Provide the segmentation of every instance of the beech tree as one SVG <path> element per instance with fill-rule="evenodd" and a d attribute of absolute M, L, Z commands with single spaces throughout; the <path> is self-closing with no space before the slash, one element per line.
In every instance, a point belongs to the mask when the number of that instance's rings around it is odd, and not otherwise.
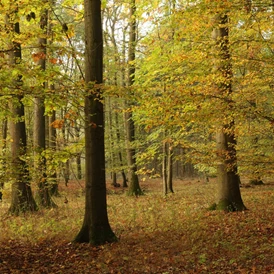
<path fill-rule="evenodd" d="M 14 81 L 14 92 L 13 99 L 10 103 L 10 107 L 12 115 L 10 122 L 10 134 L 12 139 L 11 146 L 11 158 L 12 180 L 12 185 L 11 204 L 9 210 L 12 214 L 18 214 L 21 212 L 37 210 L 37 206 L 34 200 L 30 184 L 30 179 L 28 166 L 26 160 L 27 141 L 26 132 L 26 127 L 24 113 L 24 106 L 23 101 L 24 97 L 19 90 L 22 83 L 21 75 L 17 75 Z M 22 58 L 21 49 L 21 45 L 13 40 L 13 41 L 10 45 L 9 55 L 11 66 L 13 69 L 20 64 Z M 6 20 L 9 29 L 13 35 L 20 34 L 20 27 L 19 22 L 13 22 L 13 19 L 16 18 L 17 8 L 6 16 Z"/>
<path fill-rule="evenodd" d="M 85 43 L 86 47 L 85 54 L 85 81 L 87 86 L 85 100 L 85 143 L 86 163 L 85 178 L 86 182 L 85 189 L 86 193 L 85 200 L 85 213 L 82 227 L 74 241 L 77 242 L 87 242 L 96 245 L 105 244 L 103 243 L 116 241 L 117 239 L 111 228 L 108 220 L 106 198 L 106 185 L 104 139 L 104 113 L 102 101 L 101 86 L 103 79 L 103 44 L 101 14 L 101 0 L 85 0 L 84 4 L 85 12 L 84 16 L 85 22 Z"/>
<path fill-rule="evenodd" d="M 228 119 L 224 116 L 225 123 L 219 126 L 216 139 L 217 145 L 218 162 L 217 171 L 217 177 L 219 188 L 219 200 L 216 208 L 232 211 L 241 211 L 246 209 L 242 200 L 240 190 L 240 178 L 238 172 L 236 152 L 236 137 L 234 131 L 234 122 L 233 118 Z M 230 108 L 233 112 L 231 104 L 234 104 L 231 100 L 232 86 L 232 76 L 233 78 L 231 63 L 231 59 L 229 49 L 229 37 L 228 16 L 225 11 L 223 11 L 216 15 L 214 20 L 216 25 L 213 33 L 213 37 L 216 41 L 217 61 L 217 70 L 219 73 L 217 87 L 219 93 L 228 103 L 226 106 L 228 113 Z"/>
<path fill-rule="evenodd" d="M 125 113 L 126 125 L 127 149 L 127 159 L 129 168 L 128 173 L 129 186 L 128 190 L 128 194 L 137 196 L 143 194 L 139 183 L 139 179 L 137 173 L 136 154 L 136 150 L 133 146 L 133 142 L 135 139 L 135 126 L 133 118 L 133 114 L 131 110 L 129 110 Z M 135 0 L 130 0 L 130 22 L 129 24 L 130 28 L 129 39 L 128 62 L 129 66 L 128 71 L 128 87 L 130 93 L 134 93 L 134 88 L 135 66 L 134 61 L 135 63 L 135 51 L 137 39 L 137 35 L 136 34 L 137 30 L 136 10 L 136 5 Z"/>
<path fill-rule="evenodd" d="M 40 206 L 47 207 L 56 207 L 56 205 L 51 198 L 50 193 L 50 188 L 47 181 L 46 168 L 46 159 L 43 153 L 46 148 L 46 127 L 44 94 L 47 83 L 44 81 L 40 94 L 37 95 L 34 101 L 34 107 L 35 105 L 34 114 L 34 147 L 36 155 L 36 159 L 35 168 L 39 171 L 37 176 L 38 184 L 38 201 Z M 39 53 L 40 57 L 38 61 L 38 66 L 40 66 L 41 70 L 44 71 L 46 70 L 47 40 L 46 35 L 47 37 L 48 10 L 44 9 L 41 13 L 40 22 L 40 29 L 41 27 L 43 37 L 39 38 L 38 43 L 40 46 Z"/>

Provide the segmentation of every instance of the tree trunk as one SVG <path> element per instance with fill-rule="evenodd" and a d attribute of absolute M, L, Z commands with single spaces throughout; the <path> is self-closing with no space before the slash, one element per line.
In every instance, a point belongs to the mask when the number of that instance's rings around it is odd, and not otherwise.
<path fill-rule="evenodd" d="M 7 167 L 6 150 L 7 146 L 6 143 L 8 127 L 8 119 L 6 118 L 4 118 L 2 126 L 2 160 L 2 169 L 0 179 L 0 189 L 4 187 L 4 182 L 6 179 L 6 172 Z"/>
<path fill-rule="evenodd" d="M 80 180 L 82 179 L 82 173 L 81 158 L 81 152 L 77 154 L 76 158 L 77 174 L 77 179 Z M 75 135 L 78 141 L 80 140 L 80 126 L 75 126 Z"/>
<path fill-rule="evenodd" d="M 241 196 L 239 184 L 240 180 L 237 169 L 236 148 L 236 139 L 234 131 L 234 122 L 232 117 L 231 121 L 219 126 L 216 137 L 217 145 L 218 164 L 217 168 L 219 191 L 219 198 L 217 206 L 218 209 L 229 211 L 241 211 L 245 209 Z M 232 74 L 231 59 L 229 49 L 229 39 L 228 18 L 226 13 L 216 15 L 215 19 L 216 27 L 213 34 L 213 37 L 216 41 L 216 50 L 218 54 L 218 71 L 220 79 L 217 87 L 220 95 L 224 97 L 225 102 L 229 102 L 226 107 L 230 115 L 232 110 L 232 103 L 229 99 L 232 92 Z"/>
<path fill-rule="evenodd" d="M 9 210 L 10 213 L 17 215 L 22 212 L 31 211 L 35 211 L 38 209 L 33 197 L 30 185 L 30 179 L 29 172 L 27 164 L 24 159 L 25 154 L 27 145 L 26 134 L 26 130 L 24 116 L 24 107 L 22 102 L 23 96 L 16 96 L 17 102 L 13 102 L 11 107 L 11 111 L 13 116 L 10 123 L 10 131 L 11 137 L 13 141 L 11 144 L 11 159 L 12 181 L 13 181 L 12 185 L 11 204 Z"/>
<path fill-rule="evenodd" d="M 82 227 L 74 241 L 77 242 L 87 242 L 96 245 L 100 245 L 109 242 L 117 241 L 117 239 L 109 224 L 107 212 L 106 193 L 105 155 L 104 138 L 104 114 L 103 105 L 101 101 L 101 93 L 100 86 L 103 80 L 103 42 L 102 33 L 101 10 L 101 0 L 84 0 L 85 14 L 85 43 L 86 47 L 85 54 L 85 79 L 87 86 L 87 93 L 85 99 L 85 142 L 86 164 L 86 184 L 85 189 L 86 193 L 85 202 L 85 213 Z"/>
<path fill-rule="evenodd" d="M 120 132 L 119 125 L 118 113 L 116 111 L 115 116 L 115 120 L 116 132 L 116 136 L 118 144 L 120 144 L 121 140 L 121 136 Z M 124 169 L 121 170 L 122 180 L 123 178 L 122 186 L 126 188 L 127 186 L 128 188 L 126 175 Z M 121 168 L 123 165 L 123 160 L 122 153 L 120 150 L 118 153 L 118 157 L 120 164 Z"/>
<path fill-rule="evenodd" d="M 53 154 L 56 150 L 56 139 L 57 135 L 56 128 L 52 126 L 52 124 L 56 119 L 56 114 L 55 110 L 53 110 L 51 116 L 49 116 L 48 126 L 49 136 L 49 147 Z M 53 196 L 58 196 L 60 195 L 58 190 L 57 173 L 55 169 L 49 171 L 50 175 L 50 185 L 49 183 L 50 189 L 50 194 Z"/>
<path fill-rule="evenodd" d="M 29 211 L 34 211 L 38 209 L 33 197 L 30 185 L 30 181 L 29 170 L 26 162 L 25 157 L 27 146 L 26 127 L 25 123 L 24 106 L 22 102 L 23 98 L 23 95 L 17 95 L 13 96 L 13 100 L 10 106 L 12 116 L 10 123 L 10 133 L 12 141 L 11 146 L 11 155 L 12 185 L 11 204 L 9 210 L 10 213 L 18 215 L 19 213 Z M 22 58 L 21 53 L 21 46 L 18 42 L 13 42 L 13 51 L 10 52 L 10 60 L 11 64 L 16 66 L 16 64 L 20 63 Z M 13 30 L 15 34 L 20 34 L 20 26 L 18 22 L 15 23 L 9 22 L 9 18 L 7 15 L 7 23 Z M 22 81 L 20 75 L 15 81 L 15 85 L 19 87 L 22 83 L 20 82 Z M 18 12 L 16 10 L 14 13 Z"/>
<path fill-rule="evenodd" d="M 164 140 L 163 145 L 163 150 L 162 167 L 162 171 L 163 187 L 163 194 L 166 195 L 167 195 L 168 191 L 167 182 L 167 144 Z"/>
<path fill-rule="evenodd" d="M 165 195 L 169 193 L 174 193 L 173 188 L 173 176 L 172 167 L 173 169 L 172 160 L 172 152 L 170 143 L 164 141 L 163 146 L 163 156 L 162 167 L 163 185 L 163 194 Z"/>
<path fill-rule="evenodd" d="M 168 192 L 173 193 L 174 193 L 173 188 L 173 152 L 172 147 L 170 143 L 168 143 L 167 152 L 167 186 Z"/>
<path fill-rule="evenodd" d="M 135 139 L 135 125 L 133 120 L 133 116 L 131 110 L 128 110 L 125 114 L 126 129 L 127 145 L 127 159 L 129 168 L 128 175 L 128 181 L 129 185 L 128 190 L 128 195 L 132 195 L 137 196 L 144 194 L 143 193 L 139 184 L 139 179 L 137 173 L 136 157 L 136 153 L 135 148 L 132 147 L 132 144 Z M 136 7 L 135 0 L 131 0 L 130 13 L 130 27 L 129 42 L 128 63 L 129 67 L 128 72 L 128 82 L 129 92 L 132 92 L 132 87 L 134 83 L 135 73 L 135 63 L 134 65 L 135 57 L 135 48 L 137 40 L 136 37 Z"/>
<path fill-rule="evenodd" d="M 40 95 L 35 98 L 34 121 L 34 146 L 36 158 L 35 169 L 38 175 L 37 179 L 38 187 L 37 198 L 40 206 L 49 208 L 56 207 L 56 204 L 52 201 L 50 193 L 50 187 L 47 181 L 46 168 L 46 158 L 42 154 L 46 147 L 46 134 L 45 113 L 44 94 L 44 90 L 42 90 Z M 44 38 L 39 38 L 38 43 L 40 46 L 40 58 L 38 64 L 43 71 L 47 70 L 46 69 L 46 49 L 47 39 L 43 37 Z M 43 9 L 40 20 L 40 26 L 45 35 L 47 31 L 47 25 L 48 11 Z M 43 83 L 43 88 L 45 89 L 47 83 Z"/>

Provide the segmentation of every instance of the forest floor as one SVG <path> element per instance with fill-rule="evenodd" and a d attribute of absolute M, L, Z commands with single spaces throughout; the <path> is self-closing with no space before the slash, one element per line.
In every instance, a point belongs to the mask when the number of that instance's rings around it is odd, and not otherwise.
<path fill-rule="evenodd" d="M 122 188 L 114 188 L 108 185 L 108 211 L 111 227 L 119 239 L 118 242 L 98 247 L 93 247 L 87 244 L 72 244 L 71 242 L 81 227 L 84 211 L 83 182 L 70 182 L 68 186 L 60 185 L 60 197 L 54 199 L 59 208 L 48 210 L 41 210 L 36 213 L 15 217 L 6 214 L 9 205 L 10 193 L 6 188 L 4 191 L 3 200 L 0 205 L 0 273 L 24 273 L 28 274 L 57 273 L 117 273 L 126 274 L 157 273 L 161 274 L 198 273 L 250 273 L 255 274 L 274 273 L 274 184 L 269 183 L 261 186 L 242 188 L 242 196 L 248 210 L 244 212 L 226 213 L 218 211 L 208 211 L 207 207 L 215 201 L 216 183 L 213 179 L 207 183 L 196 180 L 176 180 L 174 186 L 175 193 L 163 198 L 161 180 L 149 180 L 141 183 L 146 195 L 137 198 L 126 196 Z"/>

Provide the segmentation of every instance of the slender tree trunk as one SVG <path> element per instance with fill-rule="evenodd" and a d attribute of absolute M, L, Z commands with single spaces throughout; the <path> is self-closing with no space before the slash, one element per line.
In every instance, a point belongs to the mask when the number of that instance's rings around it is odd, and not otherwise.
<path fill-rule="evenodd" d="M 217 168 L 219 191 L 219 200 L 217 206 L 219 209 L 231 211 L 240 211 L 246 209 L 242 200 L 239 186 L 240 180 L 237 169 L 236 148 L 236 139 L 234 131 L 234 121 L 232 117 L 231 121 L 219 126 L 216 137 L 217 145 L 217 154 L 219 161 Z M 225 97 L 226 101 L 229 102 L 229 99 L 232 92 L 232 74 L 231 59 L 229 49 L 229 32 L 228 23 L 229 23 L 227 14 L 223 13 L 224 14 L 219 13 L 215 18 L 216 27 L 212 37 L 216 39 L 216 50 L 218 54 L 218 69 L 220 79 L 218 85 L 219 94 Z M 232 103 L 228 103 L 227 110 L 229 112 L 233 111 L 232 108 Z"/>
<path fill-rule="evenodd" d="M 62 147 L 64 148 L 66 147 L 69 141 L 69 134 L 67 133 L 69 130 L 70 125 L 66 123 L 65 113 L 66 115 L 67 111 L 67 107 L 61 109 L 61 118 L 64 122 L 63 126 L 62 127 L 62 140 L 63 138 Z M 66 187 L 68 185 L 70 177 L 70 159 L 66 159 L 68 160 L 64 163 L 62 163 L 62 171 Z"/>
<path fill-rule="evenodd" d="M 115 144 L 114 136 L 113 132 L 112 113 L 112 108 L 111 99 L 109 96 L 108 101 L 108 113 L 109 115 L 107 116 L 108 120 L 109 130 L 109 137 L 110 157 L 110 161 L 111 175 L 112 183 L 111 183 L 114 187 L 118 187 L 121 185 L 117 183 L 117 175 L 115 170 L 117 162 L 116 159 L 116 155 L 114 146 Z M 117 81 L 115 84 L 117 85 Z"/>
<path fill-rule="evenodd" d="M 50 187 L 47 181 L 46 168 L 46 158 L 42 154 L 46 147 L 46 133 L 45 114 L 44 93 L 43 89 L 40 94 L 35 98 L 34 119 L 34 147 L 37 160 L 35 164 L 36 174 L 38 174 L 37 180 L 38 184 L 38 189 L 37 196 L 38 202 L 40 206 L 49 208 L 56 207 L 56 204 L 52 201 L 50 193 Z M 40 46 L 40 58 L 38 64 L 43 71 L 47 70 L 46 69 L 46 50 L 47 40 L 44 36 L 43 38 L 39 38 L 38 42 Z M 43 9 L 40 20 L 40 26 L 46 36 L 47 33 L 47 27 L 48 11 Z M 43 85 L 44 90 L 46 88 L 46 82 Z"/>
<path fill-rule="evenodd" d="M 85 202 L 85 213 L 82 227 L 74 241 L 77 242 L 87 242 L 97 246 L 109 242 L 117 241 L 117 239 L 110 226 L 107 213 L 106 192 L 105 158 L 104 135 L 104 114 L 103 105 L 101 101 L 101 93 L 100 86 L 103 81 L 103 44 L 101 14 L 101 0 L 84 0 L 85 15 L 85 43 L 86 47 L 85 54 L 85 79 L 87 86 L 87 93 L 85 99 L 85 141 L 86 163 L 86 184 L 85 189 L 86 193 Z"/>
<path fill-rule="evenodd" d="M 165 196 L 168 192 L 167 179 L 167 143 L 165 140 L 163 143 L 163 151 L 162 166 L 162 170 L 163 186 L 163 193 Z"/>
<path fill-rule="evenodd" d="M 3 142 L 2 149 L 2 170 L 0 178 L 0 188 L 1 190 L 4 186 L 4 180 L 6 180 L 6 170 L 7 166 L 6 151 L 7 146 L 6 143 L 8 127 L 8 119 L 6 118 L 4 118 L 2 126 L 2 144 Z"/>
<path fill-rule="evenodd" d="M 80 180 L 82 179 L 82 168 L 81 157 L 81 153 L 78 153 L 76 157 L 77 174 L 77 179 Z M 78 141 L 80 138 L 80 126 L 75 126 L 75 135 Z"/>
<path fill-rule="evenodd" d="M 116 133 L 117 143 L 120 144 L 121 140 L 121 136 L 120 132 L 119 125 L 118 113 L 116 111 L 115 115 L 115 119 Z M 121 172 L 122 177 L 123 181 L 122 183 L 122 187 L 128 187 L 127 182 L 126 174 L 125 173 L 124 169 L 122 169 Z M 121 149 L 118 153 L 118 157 L 120 164 L 121 167 L 123 167 L 123 159 Z"/>
<path fill-rule="evenodd" d="M 163 185 L 163 194 L 165 195 L 169 193 L 174 193 L 173 188 L 173 184 L 172 159 L 172 152 L 170 143 L 164 141 L 163 146 L 163 154 L 162 167 Z"/>
<path fill-rule="evenodd" d="M 174 193 L 173 188 L 173 152 L 172 147 L 170 143 L 168 143 L 167 152 L 167 184 L 168 192 L 173 193 Z"/>
<path fill-rule="evenodd" d="M 130 109 L 125 114 L 126 129 L 127 145 L 127 159 L 129 168 L 128 175 L 128 180 L 129 186 L 128 191 L 128 195 L 138 196 L 143 194 L 139 183 L 139 179 L 137 173 L 136 156 L 136 152 L 132 145 L 133 141 L 135 141 L 135 125 L 133 119 L 133 115 Z M 135 0 L 131 0 L 130 5 L 131 3 L 130 10 L 130 31 L 128 59 L 129 68 L 128 71 L 128 82 L 129 92 L 133 92 L 133 87 L 135 75 L 135 63 L 134 65 L 135 57 L 135 49 L 137 40 L 136 37 L 136 7 Z"/>
<path fill-rule="evenodd" d="M 53 153 L 55 152 L 57 147 L 56 140 L 57 135 L 56 128 L 52 126 L 52 124 L 56 119 L 56 112 L 57 111 L 53 110 L 51 116 L 49 116 L 48 122 L 49 140 L 49 147 L 52 151 Z M 60 195 L 58 190 L 57 173 L 55 169 L 49 171 L 50 173 L 50 184 L 49 182 L 50 190 L 50 194 L 53 196 L 58 196 Z"/>

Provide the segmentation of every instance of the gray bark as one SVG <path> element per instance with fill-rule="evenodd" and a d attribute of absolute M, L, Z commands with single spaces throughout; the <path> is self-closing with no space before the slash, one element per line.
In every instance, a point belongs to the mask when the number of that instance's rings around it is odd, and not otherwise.
<path fill-rule="evenodd" d="M 241 196 L 239 184 L 240 184 L 240 179 L 237 168 L 236 147 L 236 139 L 234 131 L 234 121 L 231 117 L 231 121 L 220 125 L 216 135 L 218 163 L 217 170 L 218 178 L 219 194 L 217 208 L 228 211 L 240 211 L 246 209 L 243 203 Z M 218 61 L 218 69 L 220 80 L 217 87 L 219 94 L 225 98 L 227 103 L 227 112 L 233 111 L 232 107 L 232 103 L 229 99 L 232 92 L 232 74 L 231 59 L 229 49 L 229 40 L 228 17 L 226 13 L 216 15 L 215 19 L 216 27 L 213 33 L 213 36 L 216 40 L 216 50 Z"/>
<path fill-rule="evenodd" d="M 110 226 L 107 213 L 106 192 L 105 158 L 104 135 L 104 112 L 102 102 L 97 98 L 101 98 L 101 94 L 100 85 L 103 81 L 103 44 L 101 14 L 101 0 L 84 0 L 85 14 L 85 42 L 86 46 L 85 57 L 85 80 L 87 85 L 87 89 L 85 99 L 85 138 L 86 174 L 85 178 L 86 182 L 85 189 L 86 193 L 85 202 L 85 213 L 82 227 L 74 241 L 77 242 L 87 242 L 93 245 L 100 245 L 109 242 L 117 241 L 117 239 Z"/>

